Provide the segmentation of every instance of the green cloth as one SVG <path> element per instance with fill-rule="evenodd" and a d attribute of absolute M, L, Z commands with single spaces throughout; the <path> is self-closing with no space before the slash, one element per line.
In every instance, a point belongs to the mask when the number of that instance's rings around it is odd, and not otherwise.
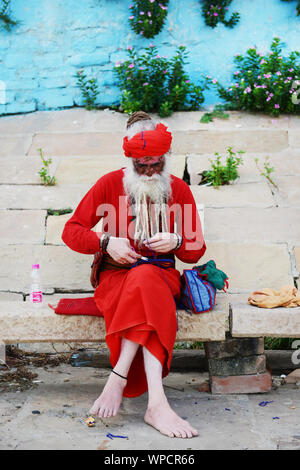
<path fill-rule="evenodd" d="M 209 260 L 206 264 L 198 266 L 193 267 L 198 270 L 201 277 L 206 280 L 213 284 L 216 289 L 223 290 L 225 286 L 228 287 L 228 281 L 227 283 L 228 276 L 222 271 L 216 268 L 216 264 L 213 260 Z"/>

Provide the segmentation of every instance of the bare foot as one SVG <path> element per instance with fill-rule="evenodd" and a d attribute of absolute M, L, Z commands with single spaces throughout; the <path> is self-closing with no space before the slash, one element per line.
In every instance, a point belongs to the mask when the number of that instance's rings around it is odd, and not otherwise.
<path fill-rule="evenodd" d="M 123 391 L 126 384 L 126 380 L 120 377 L 113 373 L 111 373 L 105 386 L 101 394 L 95 402 L 89 412 L 90 414 L 97 415 L 100 417 L 106 418 L 114 416 L 118 413 L 122 401 Z"/>
<path fill-rule="evenodd" d="M 197 430 L 191 426 L 188 422 L 178 416 L 171 408 L 166 399 L 154 407 L 148 407 L 144 419 L 146 423 L 152 426 L 160 432 L 165 435 L 172 437 L 187 438 L 191 438 L 198 435 Z"/>

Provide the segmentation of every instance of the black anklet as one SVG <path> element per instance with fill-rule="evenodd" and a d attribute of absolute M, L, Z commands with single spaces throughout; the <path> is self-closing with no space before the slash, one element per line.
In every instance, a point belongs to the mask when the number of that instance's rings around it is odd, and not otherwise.
<path fill-rule="evenodd" d="M 125 377 L 121 375 L 113 370 L 112 371 L 113 373 L 126 380 L 127 380 L 127 377 Z"/>

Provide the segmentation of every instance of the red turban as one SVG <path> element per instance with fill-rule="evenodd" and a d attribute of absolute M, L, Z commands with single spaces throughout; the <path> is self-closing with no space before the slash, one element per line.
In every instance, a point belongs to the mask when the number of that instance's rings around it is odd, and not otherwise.
<path fill-rule="evenodd" d="M 171 132 L 167 131 L 167 127 L 163 124 L 159 123 L 154 130 L 143 131 L 135 135 L 130 139 L 128 141 L 128 137 L 124 137 L 123 142 L 123 146 L 124 152 L 126 157 L 141 158 L 147 156 L 159 156 L 163 155 L 170 149 L 172 138 Z"/>

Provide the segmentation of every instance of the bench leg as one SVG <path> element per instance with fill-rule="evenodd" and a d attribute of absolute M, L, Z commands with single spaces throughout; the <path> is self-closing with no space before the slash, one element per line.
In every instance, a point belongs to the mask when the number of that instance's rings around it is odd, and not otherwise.
<path fill-rule="evenodd" d="M 266 368 L 266 357 L 264 353 L 264 338 L 233 338 L 227 333 L 225 341 L 215 341 L 205 343 L 205 350 L 208 364 L 211 394 L 218 394 L 263 393 L 271 391 L 271 373 Z"/>

